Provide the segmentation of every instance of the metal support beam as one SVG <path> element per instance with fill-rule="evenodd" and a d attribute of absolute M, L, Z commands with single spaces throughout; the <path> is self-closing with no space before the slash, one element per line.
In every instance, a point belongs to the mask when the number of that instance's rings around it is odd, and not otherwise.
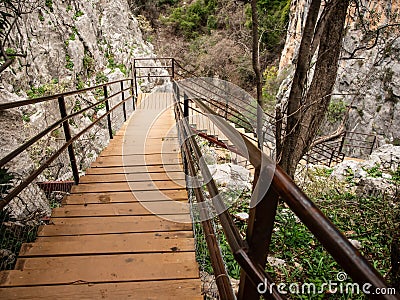
<path fill-rule="evenodd" d="M 109 112 L 110 110 L 108 99 L 108 95 L 107 86 L 103 86 L 104 99 L 105 101 L 106 111 Z M 111 122 L 111 116 L 109 113 L 107 116 L 107 122 L 109 134 L 110 139 L 113 139 L 112 125 Z"/>
<path fill-rule="evenodd" d="M 68 152 L 70 160 L 71 167 L 75 184 L 79 184 L 79 173 L 74 152 L 73 146 L 72 144 L 68 146 Z M 62 118 L 66 117 L 67 113 L 64 96 L 60 96 L 58 99 L 59 106 L 61 117 Z M 66 142 L 68 142 L 71 140 L 71 136 L 69 124 L 68 120 L 67 120 L 63 122 L 63 128 L 65 136 Z"/>
<path fill-rule="evenodd" d="M 121 92 L 121 100 L 123 103 L 123 109 L 124 123 L 127 119 L 126 108 L 126 103 L 124 102 L 125 98 L 124 85 L 123 81 L 120 82 Z"/>

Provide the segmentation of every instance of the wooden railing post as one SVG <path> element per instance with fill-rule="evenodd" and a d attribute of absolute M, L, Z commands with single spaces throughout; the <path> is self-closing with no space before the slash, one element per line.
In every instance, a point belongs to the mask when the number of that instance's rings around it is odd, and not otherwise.
<path fill-rule="evenodd" d="M 70 160 L 71 166 L 72 171 L 75 184 L 79 184 L 79 174 L 78 170 L 75 156 L 73 146 L 72 144 L 68 146 L 68 152 Z M 64 96 L 60 96 L 58 99 L 59 106 L 61 117 L 62 118 L 66 117 L 67 113 Z M 70 127 L 69 126 L 68 120 L 67 120 L 63 122 L 63 128 L 65 136 L 66 142 L 69 142 L 71 139 Z"/>
<path fill-rule="evenodd" d="M 104 84 L 103 89 L 104 97 L 106 109 L 107 114 L 110 110 L 108 99 L 108 95 L 107 86 L 105 85 Z M 107 116 L 107 122 L 109 134 L 110 139 L 113 139 L 112 125 L 111 122 L 111 116 L 109 113 Z"/>
<path fill-rule="evenodd" d="M 124 123 L 127 119 L 126 108 L 125 98 L 124 85 L 123 81 L 120 82 L 121 90 L 121 101 L 123 102 L 122 106 L 123 104 L 123 109 Z"/>

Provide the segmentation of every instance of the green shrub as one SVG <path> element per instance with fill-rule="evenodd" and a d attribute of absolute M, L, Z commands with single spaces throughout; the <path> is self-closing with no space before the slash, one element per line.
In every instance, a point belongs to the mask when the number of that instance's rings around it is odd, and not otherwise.
<path fill-rule="evenodd" d="M 76 12 L 73 18 L 74 20 L 78 20 L 76 19 L 84 15 L 84 13 L 83 12 L 79 10 L 79 11 Z"/>
<path fill-rule="evenodd" d="M 166 19 L 167 23 L 168 23 L 175 27 L 175 29 L 179 31 L 188 38 L 192 38 L 196 37 L 200 33 L 204 33 L 208 31 L 217 27 L 217 23 L 214 15 L 217 5 L 217 0 L 196 0 L 190 4 L 183 6 L 176 7 Z"/>
<path fill-rule="evenodd" d="M 51 0 L 45 0 L 45 6 L 48 7 L 51 12 L 53 12 L 53 1 Z"/>
<path fill-rule="evenodd" d="M 65 66 L 68 70 L 73 71 L 74 65 L 74 64 L 70 56 L 67 53 L 66 58 L 66 62 Z"/>
<path fill-rule="evenodd" d="M 346 111 L 347 106 L 345 102 L 341 99 L 332 99 L 330 103 L 329 104 L 327 112 L 327 118 L 328 122 L 332 123 L 332 124 L 342 120 Z"/>
<path fill-rule="evenodd" d="M 96 84 L 100 84 L 108 82 L 108 79 L 103 72 L 100 72 L 96 74 Z"/>

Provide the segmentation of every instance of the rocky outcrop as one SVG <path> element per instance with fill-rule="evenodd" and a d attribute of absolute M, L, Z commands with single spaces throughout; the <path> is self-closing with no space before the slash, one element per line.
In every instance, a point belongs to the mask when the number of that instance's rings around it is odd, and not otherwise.
<path fill-rule="evenodd" d="M 383 194 L 390 197 L 395 197 L 400 192 L 398 183 L 400 176 L 400 146 L 395 146 L 388 144 L 377 149 L 371 154 L 367 160 L 346 160 L 334 167 L 331 177 L 342 181 L 347 180 L 353 185 L 354 192 L 361 197 L 367 195 L 372 196 L 379 196 Z"/>
<path fill-rule="evenodd" d="M 23 16 L 19 28 L 12 33 L 14 39 L 26 54 L 26 58 L 17 58 L 10 67 L 0 74 L 0 103 L 12 102 L 77 89 L 123 78 L 132 75 L 133 58 L 154 57 L 152 45 L 143 40 L 138 22 L 133 16 L 127 0 L 106 1 L 102 0 L 72 1 L 53 0 Z M 25 141 L 54 122 L 59 116 L 58 101 L 53 101 L 0 112 L 0 130 L 2 138 L 0 142 L 0 158 L 5 156 Z M 23 178 L 39 165 L 51 153 L 64 141 L 61 128 L 28 149 L 7 165 L 10 171 Z M 11 203 L 9 207 L 13 217 L 20 219 L 26 218 L 30 212 L 40 210 L 42 215 L 48 215 L 50 211 L 44 195 L 36 185 L 32 184 L 22 195 L 22 203 Z M 84 170 L 108 142 L 108 133 L 104 129 L 103 123 L 89 133 L 96 136 L 89 141 L 83 140 L 75 145 L 75 149 L 78 163 Z M 72 178 L 67 155 L 62 155 L 55 163 L 56 167 L 39 175 L 39 181 L 54 180 L 67 180 Z M 72 111 L 77 103 L 82 106 L 100 101 L 96 95 L 88 93 L 84 98 L 67 98 L 67 110 Z M 93 115 L 87 114 L 73 120 L 75 125 L 70 128 L 73 135 L 92 122 Z M 149 90 L 152 85 L 145 79 L 140 82 L 142 89 Z M 123 117 L 114 115 L 120 123 Z M 148 65 L 154 65 L 158 63 L 150 61 Z M 96 115 L 105 113 L 100 109 Z M 115 114 L 123 114 L 121 109 Z M 29 199 L 33 195 L 34 200 Z"/>
<path fill-rule="evenodd" d="M 400 108 L 400 79 L 395 75 L 400 73 L 400 43 L 398 39 L 400 32 L 398 25 L 392 27 L 392 24 L 399 24 L 400 0 L 375 1 L 366 1 L 358 11 L 353 5 L 349 9 L 345 35 L 339 69 L 333 97 L 336 101 L 344 101 L 350 108 L 350 117 L 346 129 L 366 133 L 373 133 L 378 135 L 379 144 L 391 143 L 400 144 L 400 120 L 399 116 Z M 294 69 L 302 32 L 305 21 L 310 0 L 293 0 L 291 7 L 290 22 L 285 46 L 280 63 L 280 72 Z M 287 82 L 284 82 L 283 91 L 288 89 Z M 333 130 L 327 126 L 326 131 Z"/>

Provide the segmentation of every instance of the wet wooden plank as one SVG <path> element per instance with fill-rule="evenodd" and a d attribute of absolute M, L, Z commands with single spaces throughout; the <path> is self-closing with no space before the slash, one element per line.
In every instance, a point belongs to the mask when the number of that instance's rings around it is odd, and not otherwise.
<path fill-rule="evenodd" d="M 135 282 L 109 283 L 87 284 L 64 285 L 56 286 L 38 286 L 28 287 L 6 288 L 0 288 L 0 298 L 11 300 L 25 300 L 44 299 L 48 300 L 61 299 L 67 300 L 72 299 L 90 300 L 95 299 L 113 299 L 117 300 L 122 299 L 174 300 L 178 299 L 199 300 L 204 299 L 201 295 L 201 289 L 199 279 L 186 279 L 184 280 L 173 280 L 157 281 Z"/>

